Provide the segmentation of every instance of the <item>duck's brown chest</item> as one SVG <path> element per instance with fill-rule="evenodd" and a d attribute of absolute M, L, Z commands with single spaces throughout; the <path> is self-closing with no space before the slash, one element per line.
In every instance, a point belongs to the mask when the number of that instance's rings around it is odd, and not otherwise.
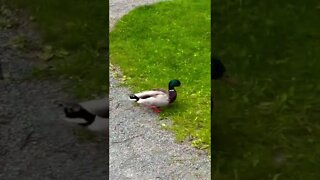
<path fill-rule="evenodd" d="M 169 90 L 169 103 L 173 103 L 176 99 L 177 98 L 177 94 L 175 90 Z"/>

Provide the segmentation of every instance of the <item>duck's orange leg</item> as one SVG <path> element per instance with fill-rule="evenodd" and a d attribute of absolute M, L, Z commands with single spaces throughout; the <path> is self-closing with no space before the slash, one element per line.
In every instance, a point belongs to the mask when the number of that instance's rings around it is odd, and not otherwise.
<path fill-rule="evenodd" d="M 147 106 L 154 111 L 154 112 L 159 113 L 162 111 L 157 107 L 155 106 Z"/>

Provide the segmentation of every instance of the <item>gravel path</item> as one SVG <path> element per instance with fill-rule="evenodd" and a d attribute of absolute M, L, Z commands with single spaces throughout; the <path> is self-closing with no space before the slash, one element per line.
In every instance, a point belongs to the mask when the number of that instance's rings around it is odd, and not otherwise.
<path fill-rule="evenodd" d="M 159 2 L 162 0 L 109 0 L 109 28 L 112 29 L 117 21 L 131 10 L 139 6 L 144 5 L 153 4 L 157 2 Z"/>
<path fill-rule="evenodd" d="M 39 42 L 38 34 L 32 27 L 26 15 L 18 11 L 9 11 L 5 6 L 1 6 L 1 10 L 0 17 L 2 21 L 11 24 L 11 28 L 7 29 L 3 24 L 0 28 L 0 54 L 1 70 L 0 72 L 3 77 L 0 81 L 0 179 L 7 180 L 24 179 L 22 180 L 35 179 L 66 179 L 70 180 L 107 179 L 108 175 L 106 164 L 107 159 L 106 150 L 106 143 L 100 136 L 100 142 L 96 142 L 80 141 L 75 134 L 80 127 L 63 121 L 63 112 L 56 104 L 62 102 L 76 100 L 63 92 L 61 83 L 57 83 L 50 81 L 39 81 L 28 78 L 34 66 L 42 64 L 37 56 L 39 53 Z M 18 50 L 17 47 L 22 47 L 23 51 Z"/>
<path fill-rule="evenodd" d="M 134 106 L 128 100 L 129 89 L 119 86 L 121 82 L 115 74 L 122 75 L 118 68 L 112 66 L 109 77 L 110 83 L 110 142 L 110 164 L 109 168 L 110 174 L 110 179 L 135 179 L 139 180 L 146 179 L 210 179 L 210 162 L 208 157 L 205 152 L 191 147 L 187 144 L 179 144 L 175 143 L 175 139 L 173 134 L 167 131 L 161 129 L 161 123 L 164 123 L 151 111 L 140 107 Z M 114 26 L 116 21 L 135 7 L 145 4 L 150 4 L 157 1 L 152 0 L 110 0 L 110 6 L 109 25 L 111 30 Z"/>

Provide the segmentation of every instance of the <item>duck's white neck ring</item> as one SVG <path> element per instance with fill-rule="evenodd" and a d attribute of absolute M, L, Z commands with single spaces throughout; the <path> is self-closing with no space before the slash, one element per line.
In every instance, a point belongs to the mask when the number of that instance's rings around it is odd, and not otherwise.
<path fill-rule="evenodd" d="M 171 91 L 176 91 L 172 89 L 170 91 L 169 89 L 169 93 Z"/>

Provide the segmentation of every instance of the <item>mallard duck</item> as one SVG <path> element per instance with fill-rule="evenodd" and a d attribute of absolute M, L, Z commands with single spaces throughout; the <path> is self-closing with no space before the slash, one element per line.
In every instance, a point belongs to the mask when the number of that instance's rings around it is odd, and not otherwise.
<path fill-rule="evenodd" d="M 177 97 L 177 93 L 175 89 L 175 87 L 179 87 L 181 84 L 179 80 L 175 79 L 174 79 L 169 82 L 169 84 L 168 91 L 160 89 L 156 89 L 148 91 L 144 91 L 139 93 L 129 95 L 129 99 L 132 101 L 142 104 L 150 108 L 156 112 L 159 113 L 162 111 L 158 108 L 161 107 L 167 106 L 175 101 Z"/>
<path fill-rule="evenodd" d="M 79 103 L 67 103 L 63 105 L 66 119 L 66 121 L 71 122 L 77 123 L 82 126 L 87 127 L 89 130 L 99 132 L 108 132 L 109 122 L 109 111 L 108 100 L 106 97 L 105 99 L 93 100 L 85 102 Z"/>

